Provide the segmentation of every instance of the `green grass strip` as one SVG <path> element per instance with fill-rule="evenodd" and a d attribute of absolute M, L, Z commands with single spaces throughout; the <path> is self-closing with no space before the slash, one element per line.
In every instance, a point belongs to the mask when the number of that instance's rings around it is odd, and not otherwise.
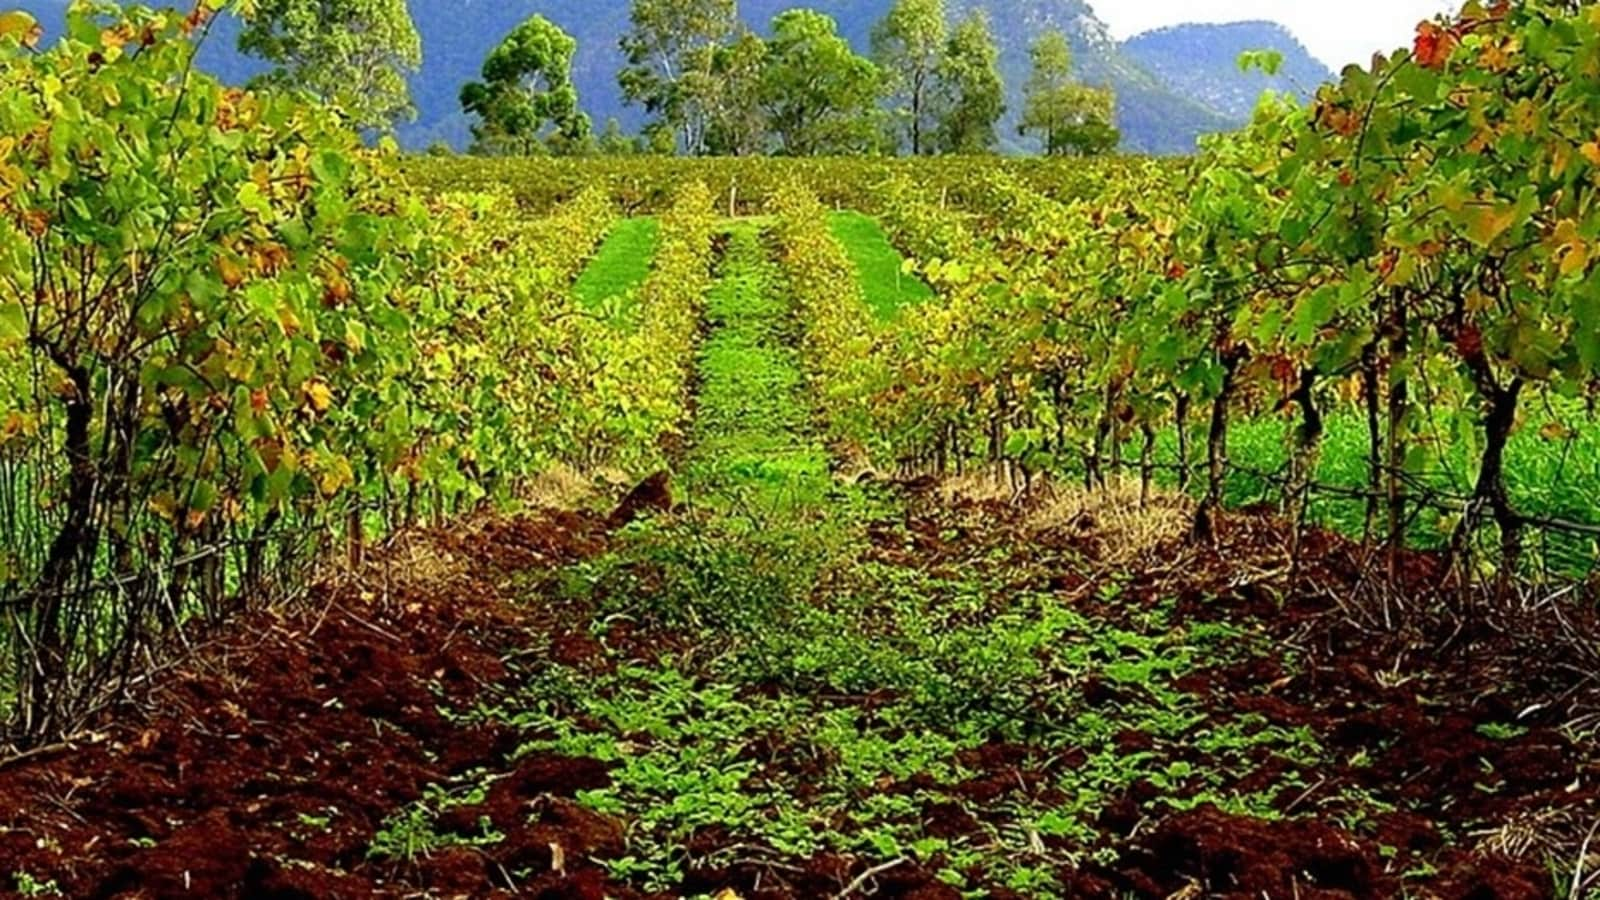
<path fill-rule="evenodd" d="M 810 432 L 809 411 L 803 402 L 804 381 L 796 349 L 792 311 L 778 269 L 767 257 L 757 224 L 742 222 L 733 224 L 719 279 L 707 299 L 708 334 L 698 357 L 701 380 L 695 432 L 697 446 L 687 474 L 691 483 L 714 494 L 752 490 L 771 499 L 804 500 L 824 489 L 828 482 L 827 455 Z"/>
<path fill-rule="evenodd" d="M 921 280 L 902 271 L 903 258 L 875 219 L 853 210 L 830 213 L 829 224 L 831 232 L 843 245 L 857 270 L 859 281 L 869 304 L 881 318 L 891 318 L 900 307 L 925 301 L 934 297 L 932 290 Z"/>
<path fill-rule="evenodd" d="M 577 279 L 574 286 L 575 295 L 584 307 L 592 309 L 614 298 L 623 296 L 637 289 L 648 276 L 660 239 L 659 221 L 651 216 L 621 220 L 610 231 L 599 250 Z"/>

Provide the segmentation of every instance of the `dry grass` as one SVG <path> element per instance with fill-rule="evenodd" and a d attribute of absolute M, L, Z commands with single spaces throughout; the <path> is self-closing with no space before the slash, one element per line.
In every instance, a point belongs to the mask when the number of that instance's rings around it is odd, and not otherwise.
<path fill-rule="evenodd" d="M 988 467 L 956 476 L 949 476 L 940 481 L 937 490 L 941 499 L 948 504 L 963 500 L 980 503 L 1002 502 L 1015 503 L 1022 499 L 1020 493 L 1002 469 L 995 467 Z"/>
<path fill-rule="evenodd" d="M 1521 812 L 1499 827 L 1482 829 L 1472 833 L 1480 852 L 1551 863 L 1562 880 L 1571 882 L 1570 897 L 1574 900 L 1590 897 L 1600 878 L 1600 849 L 1595 838 L 1600 825 L 1593 812 L 1571 807 Z"/>
<path fill-rule="evenodd" d="M 578 509 L 592 499 L 597 492 L 597 483 L 612 485 L 626 480 L 626 476 L 616 472 L 604 471 L 585 473 L 570 465 L 563 463 L 556 463 L 530 478 L 521 491 L 521 499 L 531 507 L 540 509 L 567 510 Z"/>
<path fill-rule="evenodd" d="M 423 594 L 463 583 L 471 574 L 467 561 L 454 549 L 474 543 L 496 523 L 504 520 L 503 514 L 486 509 L 452 520 L 445 531 L 425 525 L 401 529 L 365 549 L 358 565 L 351 565 L 351 554 L 346 546 L 327 556 L 318 568 L 316 582 L 343 598 L 357 598 L 366 603 L 382 603 L 397 595 Z M 519 492 L 519 501 L 529 510 L 576 511 L 589 507 L 630 483 L 627 473 L 607 468 L 586 472 L 565 463 L 556 463 L 526 480 Z"/>
<path fill-rule="evenodd" d="M 1035 478 L 1026 491 L 1000 468 L 990 468 L 940 480 L 935 493 L 941 503 L 1009 504 L 1023 509 L 1021 522 L 1029 532 L 1070 536 L 1075 544 L 1095 546 L 1099 562 L 1114 566 L 1147 560 L 1162 547 L 1168 547 L 1188 535 L 1194 515 L 1194 503 L 1181 493 L 1151 486 L 1147 496 L 1136 477 L 1113 478 L 1103 487 L 1087 488 L 1080 484 Z"/>
<path fill-rule="evenodd" d="M 1148 497 L 1144 496 L 1139 481 L 1133 478 L 1115 478 L 1103 488 L 1088 488 L 1075 484 L 1051 483 L 1036 489 L 1034 507 L 1026 518 L 1028 528 L 1040 532 L 1070 532 L 1074 537 L 1098 543 L 1100 562 L 1117 565 L 1145 559 L 1161 547 L 1170 545 L 1188 533 L 1194 516 L 1192 501 L 1180 493 L 1151 488 Z"/>

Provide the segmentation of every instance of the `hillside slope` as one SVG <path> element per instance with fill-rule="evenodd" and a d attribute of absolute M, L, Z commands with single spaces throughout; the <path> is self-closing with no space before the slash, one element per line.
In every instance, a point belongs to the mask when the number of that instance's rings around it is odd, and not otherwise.
<path fill-rule="evenodd" d="M 1230 121 L 1241 124 L 1249 119 L 1262 92 L 1268 90 L 1308 98 L 1318 85 L 1334 77 L 1285 27 L 1265 20 L 1224 24 L 1186 24 L 1155 30 L 1137 36 L 1121 45 L 1125 56 L 1156 77 L 1174 93 L 1194 100 L 1226 116 Z M 1283 62 L 1278 74 L 1271 76 L 1259 71 L 1242 72 L 1237 64 L 1240 53 L 1262 49 L 1275 50 L 1283 54 Z"/>

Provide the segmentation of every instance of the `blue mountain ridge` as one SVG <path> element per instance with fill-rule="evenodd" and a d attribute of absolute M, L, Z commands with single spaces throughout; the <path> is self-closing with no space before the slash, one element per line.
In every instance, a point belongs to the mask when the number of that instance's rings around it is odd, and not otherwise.
<path fill-rule="evenodd" d="M 1081 79 L 1115 89 L 1125 152 L 1178 155 L 1192 151 L 1199 135 L 1242 125 L 1263 90 L 1274 90 L 1307 96 L 1332 76 L 1284 27 L 1269 22 L 1173 26 L 1116 42 L 1085 0 L 949 0 L 952 18 L 981 7 L 989 11 L 1001 52 L 1001 67 L 1008 86 L 1008 110 L 1001 136 L 1010 153 L 1035 149 L 1014 133 L 1031 41 L 1046 28 L 1060 28 L 1072 42 Z M 417 151 L 439 142 L 463 149 L 469 138 L 470 120 L 459 109 L 460 86 L 476 78 L 485 54 L 513 27 L 529 15 L 542 14 L 571 33 L 579 41 L 573 76 L 583 105 L 599 128 L 613 116 L 631 131 L 643 122 L 642 110 L 624 105 L 615 77 L 623 62 L 616 40 L 628 27 L 630 0 L 408 0 L 423 43 L 424 63 L 410 81 L 419 116 L 396 130 L 403 147 Z M 742 19 L 762 33 L 775 14 L 798 4 L 809 6 L 837 18 L 842 34 L 865 53 L 872 28 L 893 0 L 741 0 Z M 224 18 L 215 24 L 200 52 L 200 67 L 231 83 L 242 83 L 261 70 L 261 63 L 236 52 L 238 23 Z M 1284 67 L 1277 77 L 1238 71 L 1236 59 L 1245 50 L 1275 50 L 1284 54 Z M 37 16 L 50 36 L 59 32 L 68 0 L 21 0 L 19 7 Z"/>

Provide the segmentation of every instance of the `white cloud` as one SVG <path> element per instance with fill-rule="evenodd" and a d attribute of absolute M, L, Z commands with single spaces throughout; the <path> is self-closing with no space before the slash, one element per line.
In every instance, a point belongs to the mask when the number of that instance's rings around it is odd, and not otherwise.
<path fill-rule="evenodd" d="M 1289 28 L 1312 53 L 1336 71 L 1351 62 L 1366 62 L 1375 51 L 1388 52 L 1411 43 L 1418 22 L 1442 12 L 1451 12 L 1460 5 L 1452 0 L 1280 0 L 1101 0 L 1093 3 L 1098 16 L 1108 23 L 1114 36 L 1123 39 L 1152 28 L 1188 22 L 1227 22 L 1258 19 L 1275 21 Z"/>

